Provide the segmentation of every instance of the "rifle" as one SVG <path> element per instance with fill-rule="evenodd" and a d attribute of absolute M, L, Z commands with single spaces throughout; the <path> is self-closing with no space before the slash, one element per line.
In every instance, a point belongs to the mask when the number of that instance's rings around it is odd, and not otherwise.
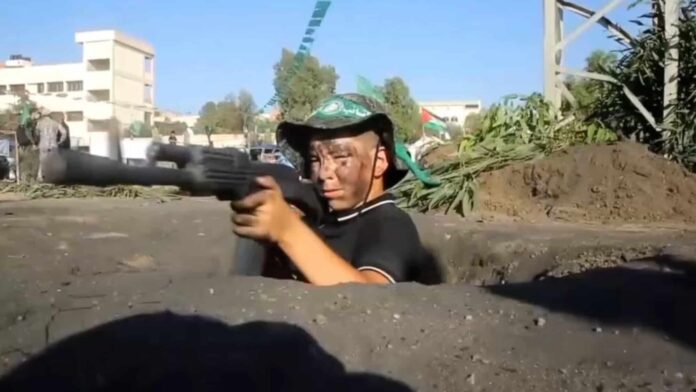
<path fill-rule="evenodd" d="M 325 210 L 325 206 L 312 184 L 301 181 L 298 173 L 290 167 L 279 164 L 252 162 L 244 152 L 234 148 L 186 147 L 153 142 L 147 149 L 148 166 L 140 167 L 128 165 L 114 160 L 72 150 L 58 149 L 47 155 L 42 165 L 44 181 L 59 185 L 89 185 L 94 186 L 129 185 L 156 186 L 176 186 L 196 197 L 213 196 L 222 201 L 239 200 L 261 189 L 255 181 L 258 176 L 272 176 L 278 184 L 286 201 L 299 209 L 308 223 L 315 224 L 319 222 Z M 265 252 L 263 245 L 253 240 L 238 238 L 233 273 L 245 275 L 260 275 L 263 268 L 262 257 Z M 176 163 L 177 168 L 158 167 L 155 163 L 164 161 Z"/>

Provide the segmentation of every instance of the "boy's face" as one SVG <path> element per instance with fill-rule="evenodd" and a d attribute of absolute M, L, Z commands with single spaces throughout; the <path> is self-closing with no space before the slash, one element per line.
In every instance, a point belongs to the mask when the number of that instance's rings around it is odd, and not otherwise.
<path fill-rule="evenodd" d="M 322 196 L 333 210 L 344 210 L 356 207 L 359 203 L 363 202 L 369 190 L 375 159 L 375 154 L 379 138 L 374 132 L 366 132 L 356 136 L 325 138 L 315 137 L 310 142 L 309 155 L 311 179 L 318 187 Z M 378 186 L 388 165 L 384 148 L 380 147 L 377 153 L 377 161 L 375 166 L 373 187 Z"/>

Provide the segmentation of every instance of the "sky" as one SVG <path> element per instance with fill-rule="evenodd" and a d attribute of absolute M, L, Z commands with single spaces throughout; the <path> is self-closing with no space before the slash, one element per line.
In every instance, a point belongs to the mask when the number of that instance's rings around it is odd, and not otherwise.
<path fill-rule="evenodd" d="M 23 54 L 42 64 L 81 61 L 81 48 L 74 41 L 74 32 L 101 29 L 115 29 L 152 43 L 156 52 L 156 107 L 186 113 L 197 113 L 204 102 L 222 100 L 228 93 L 246 89 L 252 92 L 258 105 L 262 105 L 273 96 L 273 66 L 279 59 L 283 48 L 297 50 L 316 0 L 204 0 L 2 0 L 3 6 L 0 15 L 0 58 L 6 59 L 11 54 Z M 528 94 L 543 89 L 543 16 L 541 0 L 333 0 L 322 25 L 316 34 L 312 52 L 324 64 L 333 64 L 339 76 L 337 92 L 355 91 L 357 74 L 379 85 L 388 77 L 399 76 L 406 80 L 416 101 L 477 99 L 489 106 L 509 94 Z M 586 35 L 571 44 L 565 58 L 565 66 L 581 68 L 587 55 L 594 49 L 618 49 L 600 26 L 594 26 Z M 640 10 L 627 10 L 630 0 L 625 0 L 623 5 L 608 15 L 630 31 L 636 30 L 628 21 L 638 15 Z M 581 5 L 598 10 L 609 0 L 578 0 Z M 583 19 L 567 12 L 566 31 L 574 29 Z"/>

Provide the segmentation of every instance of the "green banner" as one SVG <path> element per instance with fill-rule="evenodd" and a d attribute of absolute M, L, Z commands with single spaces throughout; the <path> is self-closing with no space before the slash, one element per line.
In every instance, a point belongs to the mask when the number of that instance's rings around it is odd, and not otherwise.
<path fill-rule="evenodd" d="M 314 42 L 314 38 L 312 37 L 321 25 L 326 15 L 331 4 L 330 0 L 316 1 L 312 15 L 300 44 L 297 52 L 294 58 L 294 64 L 290 71 L 290 80 L 292 80 L 294 74 L 298 72 L 304 64 L 304 61 L 311 51 L 311 47 Z M 282 91 L 276 91 L 272 98 L 258 111 L 262 112 L 266 109 L 275 105 L 282 94 Z"/>

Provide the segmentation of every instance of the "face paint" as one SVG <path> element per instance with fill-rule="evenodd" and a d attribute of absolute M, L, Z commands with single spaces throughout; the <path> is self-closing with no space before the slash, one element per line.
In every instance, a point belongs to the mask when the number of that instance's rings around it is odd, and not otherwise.
<path fill-rule="evenodd" d="M 322 196 L 327 199 L 330 207 L 334 210 L 342 210 L 354 208 L 363 201 L 368 191 L 372 174 L 372 165 L 374 158 L 374 145 L 371 149 L 357 137 L 351 137 L 326 140 L 313 140 L 310 145 L 310 169 L 312 181 L 317 185 Z"/>

